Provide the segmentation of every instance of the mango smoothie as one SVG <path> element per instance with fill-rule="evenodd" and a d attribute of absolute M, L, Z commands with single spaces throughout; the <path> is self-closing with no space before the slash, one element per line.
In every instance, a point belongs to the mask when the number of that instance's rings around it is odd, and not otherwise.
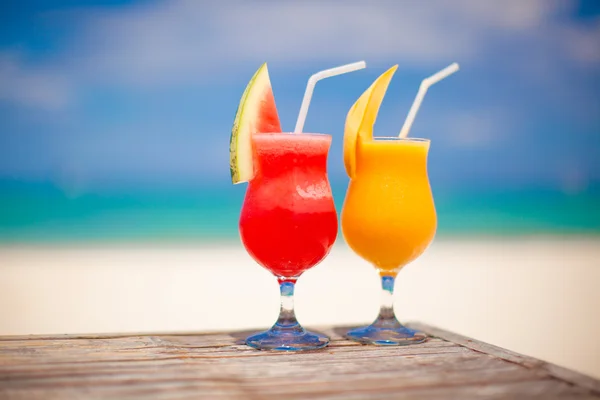
<path fill-rule="evenodd" d="M 370 262 L 378 269 L 381 275 L 395 275 L 401 268 L 421 255 L 434 238 L 437 224 L 435 208 L 427 174 L 427 158 L 430 142 L 424 139 L 403 139 L 395 138 L 374 138 L 370 140 L 358 140 L 356 151 L 356 173 L 350 181 L 341 215 L 343 235 L 347 243 L 357 255 Z"/>
<path fill-rule="evenodd" d="M 437 73 L 423 80 L 403 127 L 397 137 L 374 137 L 373 130 L 380 106 L 397 67 L 393 66 L 378 77 L 353 105 L 347 115 L 344 132 L 344 165 L 350 180 L 341 215 L 342 232 L 346 242 L 356 254 L 373 265 L 378 271 L 381 279 L 382 299 L 379 315 L 371 325 L 356 328 L 346 332 L 346 338 L 366 344 L 386 345 L 409 345 L 425 341 L 428 336 L 401 324 L 396 317 L 393 306 L 393 292 L 396 275 L 400 269 L 420 256 L 433 240 L 437 226 L 437 217 L 427 171 L 427 162 L 430 140 L 407 138 L 412 123 L 427 89 L 435 83 L 458 70 L 458 64 L 454 63 Z"/>

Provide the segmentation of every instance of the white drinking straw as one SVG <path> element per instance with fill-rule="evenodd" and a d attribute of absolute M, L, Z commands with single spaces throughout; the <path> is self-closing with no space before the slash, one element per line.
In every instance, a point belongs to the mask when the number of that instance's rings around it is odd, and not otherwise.
<path fill-rule="evenodd" d="M 459 70 L 459 66 L 457 63 L 453 63 L 435 74 L 423 80 L 413 103 L 399 135 L 400 138 L 405 138 L 408 134 L 425 95 L 429 87 Z"/>
<path fill-rule="evenodd" d="M 321 71 L 314 74 L 309 78 L 302 103 L 300 109 L 296 125 L 293 133 L 301 133 L 305 122 L 309 106 L 316 83 L 320 80 L 334 76 L 344 74 L 366 68 L 366 61 L 361 61 Z"/>

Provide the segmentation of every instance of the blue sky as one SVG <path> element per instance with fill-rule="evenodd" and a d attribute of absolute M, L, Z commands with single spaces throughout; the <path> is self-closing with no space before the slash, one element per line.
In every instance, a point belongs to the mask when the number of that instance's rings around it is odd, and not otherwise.
<path fill-rule="evenodd" d="M 0 180 L 49 181 L 68 189 L 84 191 L 116 187 L 180 185 L 198 187 L 229 183 L 228 140 L 237 104 L 247 81 L 262 62 L 267 61 L 283 128 L 293 130 L 307 78 L 318 70 L 363 59 L 367 61 L 368 69 L 318 83 L 304 130 L 334 135 L 330 161 L 331 182 L 345 182 L 341 147 L 345 112 L 379 74 L 395 63 L 400 64 L 380 112 L 375 135 L 391 136 L 399 132 L 421 79 L 455 61 L 461 64 L 461 71 L 429 90 L 410 135 L 431 138 L 430 173 L 433 185 L 450 189 L 484 187 L 506 190 L 540 187 L 580 193 L 600 183 L 600 7 L 596 1 L 512 0 L 490 3 L 476 0 L 384 1 L 241 1 L 206 2 L 191 0 L 151 1 L 9 1 L 0 14 Z"/>

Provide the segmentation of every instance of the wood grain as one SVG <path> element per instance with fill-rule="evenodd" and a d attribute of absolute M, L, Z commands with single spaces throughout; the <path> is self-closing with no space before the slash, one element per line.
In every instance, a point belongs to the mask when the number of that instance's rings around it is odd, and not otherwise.
<path fill-rule="evenodd" d="M 0 399 L 214 399 L 299 399 L 304 398 L 329 399 L 530 399 L 600 399 L 599 381 L 566 369 L 432 327 L 417 323 L 413 325 L 433 336 L 426 343 L 404 347 L 364 346 L 345 340 L 342 335 L 348 328 L 324 328 L 319 330 L 332 338 L 330 346 L 322 350 L 304 353 L 260 352 L 243 345 L 243 338 L 252 332 L 215 333 L 24 336 L 0 337 Z"/>
<path fill-rule="evenodd" d="M 489 344 L 434 327 L 419 323 L 408 324 L 415 329 L 419 329 L 424 331 L 433 337 L 441 338 L 450 342 L 455 343 L 473 350 L 479 352 L 485 353 L 507 361 L 516 363 L 530 369 L 535 369 L 555 378 L 589 389 L 596 394 L 600 394 L 600 381 L 574 371 L 540 360 L 517 353 Z"/>

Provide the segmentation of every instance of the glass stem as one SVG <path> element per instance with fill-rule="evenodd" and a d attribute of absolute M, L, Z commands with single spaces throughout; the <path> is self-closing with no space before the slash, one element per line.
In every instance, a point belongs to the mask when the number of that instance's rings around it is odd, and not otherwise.
<path fill-rule="evenodd" d="M 382 288 L 382 294 L 381 296 L 382 300 L 379 314 L 373 325 L 377 327 L 397 327 L 401 325 L 396 318 L 394 311 L 393 295 L 395 279 L 395 276 L 381 276 Z"/>
<path fill-rule="evenodd" d="M 295 334 L 300 334 L 304 333 L 304 329 L 300 325 L 296 319 L 294 307 L 294 297 L 295 282 L 288 280 L 280 280 L 280 290 L 281 300 L 280 311 L 278 319 L 274 326 L 272 328 L 273 331 L 277 331 L 278 334 L 284 333 Z"/>

